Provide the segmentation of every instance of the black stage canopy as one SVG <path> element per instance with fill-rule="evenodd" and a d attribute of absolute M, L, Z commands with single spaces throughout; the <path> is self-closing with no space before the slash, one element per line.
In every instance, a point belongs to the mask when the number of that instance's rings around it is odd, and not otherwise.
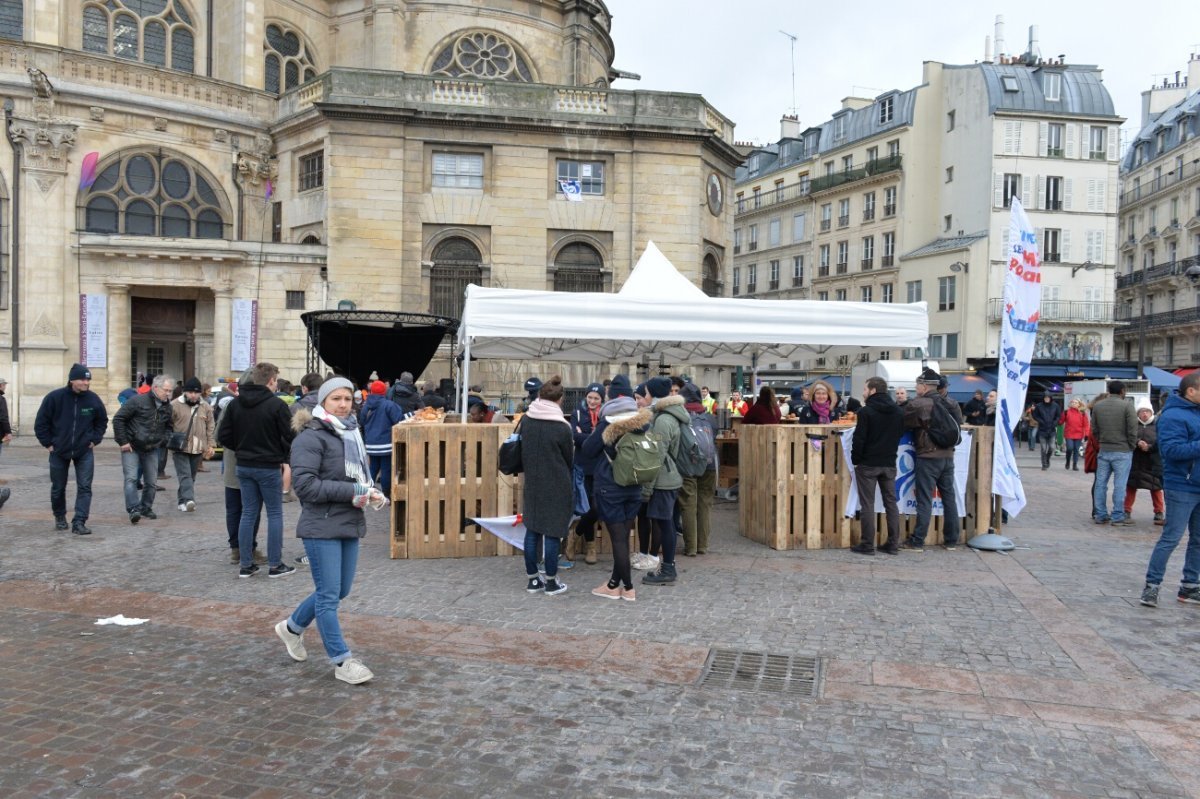
<path fill-rule="evenodd" d="M 445 337 L 456 333 L 459 322 L 454 318 L 415 313 L 362 310 L 345 311 L 327 310 L 308 312 L 301 315 L 308 332 L 307 368 L 310 372 L 319 371 L 321 360 L 337 373 L 346 376 L 360 386 L 365 385 L 371 373 L 376 371 L 380 379 L 391 383 L 407 370 L 418 378 L 431 360 Z"/>

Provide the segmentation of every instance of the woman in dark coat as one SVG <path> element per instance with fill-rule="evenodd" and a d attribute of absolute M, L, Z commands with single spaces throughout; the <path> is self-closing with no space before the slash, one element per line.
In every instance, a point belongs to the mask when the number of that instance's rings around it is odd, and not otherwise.
<path fill-rule="evenodd" d="M 1164 522 L 1163 464 L 1157 441 L 1156 418 L 1149 400 L 1142 397 L 1136 407 L 1139 425 L 1138 442 L 1132 454 L 1132 463 L 1127 482 L 1124 504 L 1126 519 L 1130 518 L 1138 489 L 1150 490 L 1154 512 L 1154 524 L 1162 526 Z"/>
<path fill-rule="evenodd" d="M 845 413 L 844 405 L 840 402 L 837 394 L 829 384 L 824 381 L 818 380 L 809 388 L 809 402 L 799 415 L 799 423 L 807 425 L 828 424 L 835 422 Z"/>
<path fill-rule="evenodd" d="M 597 517 L 593 504 L 595 462 L 581 455 L 582 445 L 599 422 L 599 412 L 604 398 L 604 386 L 598 382 L 588 385 L 583 403 L 574 411 L 571 424 L 575 446 L 575 470 L 582 474 L 584 488 L 589 504 L 589 510 L 580 519 L 575 531 L 585 541 L 585 562 L 590 565 L 597 563 L 597 549 L 595 541 L 595 528 Z"/>
<path fill-rule="evenodd" d="M 364 505 L 381 508 L 387 500 L 369 478 L 369 464 L 353 410 L 353 385 L 344 378 L 333 378 L 322 383 L 312 415 L 302 408 L 292 419 L 293 429 L 300 431 L 292 443 L 290 459 L 294 490 L 302 506 L 296 534 L 304 543 L 315 591 L 301 602 L 289 618 L 279 622 L 274 629 L 295 661 L 308 659 L 302 640 L 305 629 L 315 621 L 328 656 L 335 665 L 335 678 L 353 684 L 367 682 L 374 674 L 352 654 L 343 638 L 337 614 L 340 600 L 348 596 L 356 571 L 360 538 L 365 534 Z"/>
<path fill-rule="evenodd" d="M 744 417 L 743 424 L 772 425 L 781 423 L 781 412 L 776 401 L 773 390 L 767 386 L 763 386 L 756 401 Z"/>
<path fill-rule="evenodd" d="M 562 404 L 564 393 L 561 379 L 556 375 L 539 388 L 537 398 L 530 403 L 520 423 L 522 461 L 524 466 L 523 519 L 525 526 L 524 553 L 528 593 L 543 592 L 548 596 L 566 592 L 568 585 L 557 580 L 559 544 L 567 536 L 573 515 L 573 453 L 574 445 L 570 424 L 563 415 Z M 538 556 L 544 550 L 545 577 L 544 581 L 537 569 Z"/>

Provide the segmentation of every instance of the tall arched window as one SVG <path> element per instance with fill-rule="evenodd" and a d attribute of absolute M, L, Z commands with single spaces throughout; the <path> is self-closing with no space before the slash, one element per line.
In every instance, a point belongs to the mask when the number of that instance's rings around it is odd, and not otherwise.
<path fill-rule="evenodd" d="M 86 51 L 102 53 L 185 72 L 194 72 L 195 48 L 195 29 L 190 12 L 181 0 L 89 0 L 83 7 L 82 47 Z"/>
<path fill-rule="evenodd" d="M 218 189 L 197 167 L 180 157 L 158 151 L 125 154 L 103 167 L 83 201 L 83 228 L 86 232 L 186 238 L 229 239 L 224 205 Z"/>
<path fill-rule="evenodd" d="M 494 79 L 518 82 L 533 82 L 534 78 L 526 60 L 513 43 L 500 34 L 490 31 L 470 31 L 457 37 L 438 54 L 431 67 L 431 73 L 459 77 Z"/>
<path fill-rule="evenodd" d="M 482 280 L 482 257 L 477 247 L 465 238 L 455 237 L 439 243 L 433 253 L 433 265 L 430 272 L 430 313 L 459 319 L 462 313 L 466 286 L 472 283 L 480 284 Z"/>
<path fill-rule="evenodd" d="M 23 39 L 23 0 L 0 0 L 0 38 L 14 39 L 19 40 Z"/>
<path fill-rule="evenodd" d="M 577 242 L 566 245 L 559 252 L 555 259 L 554 291 L 577 292 L 604 292 L 603 260 L 598 251 L 589 244 Z"/>
<path fill-rule="evenodd" d="M 715 257 L 712 253 L 707 253 L 703 259 L 702 274 L 702 291 L 708 296 L 713 297 L 717 297 L 721 296 L 722 284 L 719 265 Z"/>
<path fill-rule="evenodd" d="M 267 24 L 264 45 L 265 56 L 264 69 L 266 91 L 279 94 L 292 89 L 316 76 L 314 61 L 303 40 L 297 33 L 277 23 Z"/>

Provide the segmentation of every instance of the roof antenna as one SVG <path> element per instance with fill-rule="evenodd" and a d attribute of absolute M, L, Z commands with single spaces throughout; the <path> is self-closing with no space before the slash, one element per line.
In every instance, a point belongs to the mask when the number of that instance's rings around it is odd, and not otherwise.
<path fill-rule="evenodd" d="M 796 104 L 795 71 L 794 48 L 798 37 L 783 30 L 778 31 L 790 40 L 791 54 L 791 67 L 792 89 L 792 95 L 793 105 L 791 110 L 793 115 L 798 115 L 798 110 Z"/>

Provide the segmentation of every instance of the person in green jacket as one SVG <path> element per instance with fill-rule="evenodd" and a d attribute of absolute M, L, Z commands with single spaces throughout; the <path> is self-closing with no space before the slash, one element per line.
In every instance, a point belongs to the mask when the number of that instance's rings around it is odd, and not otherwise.
<path fill-rule="evenodd" d="M 683 478 L 676 464 L 680 454 L 681 426 L 691 424 L 683 396 L 671 396 L 671 380 L 662 376 L 649 379 L 641 387 L 644 398 L 649 398 L 653 415 L 652 432 L 663 442 L 664 462 L 654 486 L 648 505 L 648 516 L 659 532 L 662 555 L 659 570 L 644 577 L 642 583 L 652 585 L 670 585 L 677 581 L 675 558 L 676 549 L 675 506 L 679 491 L 683 485 Z"/>

